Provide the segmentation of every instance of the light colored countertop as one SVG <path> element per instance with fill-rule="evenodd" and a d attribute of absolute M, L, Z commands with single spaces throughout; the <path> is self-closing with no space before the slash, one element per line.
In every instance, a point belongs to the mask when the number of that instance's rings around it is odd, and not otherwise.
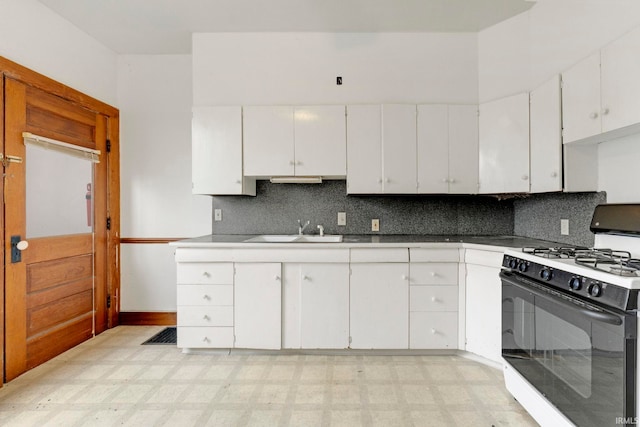
<path fill-rule="evenodd" d="M 243 248 L 303 247 L 330 248 L 377 247 L 443 247 L 443 245 L 456 244 L 471 248 L 477 245 L 486 246 L 492 246 L 499 250 L 506 248 L 536 247 L 541 246 L 547 247 L 561 245 L 556 242 L 513 236 L 465 236 L 425 235 L 344 235 L 342 243 L 267 243 L 245 242 L 250 239 L 256 237 L 255 235 L 206 235 L 199 237 L 172 242 L 172 246 L 188 248 L 213 248 L 228 247 Z"/>

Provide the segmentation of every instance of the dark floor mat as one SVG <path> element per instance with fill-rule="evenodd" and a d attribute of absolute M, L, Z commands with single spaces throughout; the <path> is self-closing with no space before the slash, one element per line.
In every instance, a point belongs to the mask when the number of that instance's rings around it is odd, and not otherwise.
<path fill-rule="evenodd" d="M 177 345 L 177 327 L 168 327 L 153 336 L 149 339 L 142 343 L 142 345 Z"/>

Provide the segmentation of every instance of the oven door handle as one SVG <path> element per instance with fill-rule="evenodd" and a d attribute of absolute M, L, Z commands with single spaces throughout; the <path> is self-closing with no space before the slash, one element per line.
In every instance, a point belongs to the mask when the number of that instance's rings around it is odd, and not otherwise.
<path fill-rule="evenodd" d="M 571 310 L 576 311 L 585 316 L 596 321 L 603 322 L 614 325 L 621 325 L 623 322 L 621 318 L 615 314 L 602 311 L 595 311 L 585 307 L 560 299 L 554 297 L 550 294 L 538 289 L 528 286 L 525 280 L 520 279 L 512 273 L 501 269 L 500 274 L 501 279 L 528 292 Z"/>

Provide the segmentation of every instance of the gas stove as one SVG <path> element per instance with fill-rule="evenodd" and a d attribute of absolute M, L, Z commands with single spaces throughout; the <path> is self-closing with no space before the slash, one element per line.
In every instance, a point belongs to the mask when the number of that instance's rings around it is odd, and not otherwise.
<path fill-rule="evenodd" d="M 640 286 L 640 261 L 632 257 L 629 252 L 608 249 L 577 247 L 551 247 L 545 248 L 537 247 L 518 250 L 507 250 L 503 259 L 503 267 L 543 285 L 587 302 L 625 311 L 637 309 L 637 297 Z"/>

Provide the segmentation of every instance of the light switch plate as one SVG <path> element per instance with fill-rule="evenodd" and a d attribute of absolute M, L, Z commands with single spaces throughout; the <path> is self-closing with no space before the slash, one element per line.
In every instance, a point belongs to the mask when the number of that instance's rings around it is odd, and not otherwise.
<path fill-rule="evenodd" d="M 222 221 L 222 210 L 220 209 L 215 209 L 214 212 L 214 221 Z"/>
<path fill-rule="evenodd" d="M 340 226 L 346 226 L 346 212 L 338 212 L 337 221 L 337 225 Z"/>
<path fill-rule="evenodd" d="M 378 232 L 380 224 L 379 223 L 379 219 L 372 219 L 371 222 L 371 231 Z"/>
<path fill-rule="evenodd" d="M 561 226 L 560 233 L 562 235 L 569 235 L 569 220 L 567 219 L 561 219 L 560 222 L 560 228 Z"/>

